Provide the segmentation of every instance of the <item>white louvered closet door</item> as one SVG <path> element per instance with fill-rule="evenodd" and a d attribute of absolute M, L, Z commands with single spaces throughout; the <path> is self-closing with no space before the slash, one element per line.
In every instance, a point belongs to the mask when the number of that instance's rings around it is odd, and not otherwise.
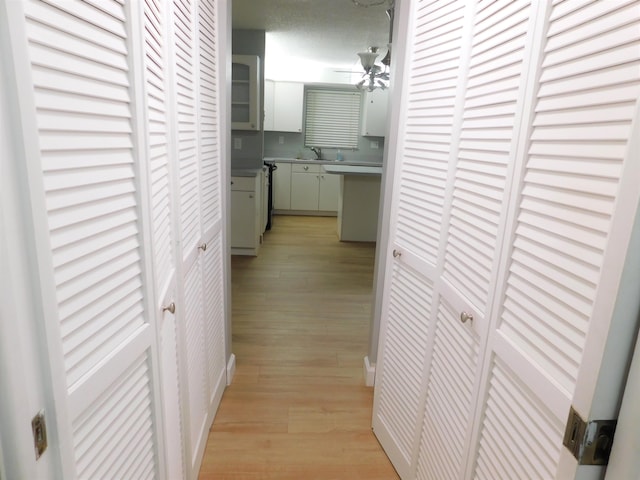
<path fill-rule="evenodd" d="M 460 57 L 464 55 L 465 21 L 473 13 L 464 0 L 450 2 L 410 2 L 409 31 L 413 33 L 408 45 L 409 65 L 405 84 L 406 94 L 399 117 L 404 119 L 398 127 L 400 136 L 390 232 L 390 250 L 387 261 L 388 274 L 383 302 L 380 352 L 376 369 L 373 427 L 376 434 L 402 478 L 414 478 L 428 388 L 425 381 L 432 363 L 434 339 L 436 323 L 439 316 L 449 314 L 447 306 L 438 304 L 441 286 L 438 276 L 438 268 L 451 145 L 455 140 L 452 126 L 456 121 L 457 80 L 462 72 Z M 476 339 L 461 339 L 461 348 L 471 349 L 472 353 L 459 361 L 460 369 L 469 361 L 475 364 Z M 451 322 L 451 329 L 462 331 L 460 322 Z M 441 368 L 457 367 L 440 363 Z M 433 445 L 434 452 L 439 452 L 439 445 Z"/>
<path fill-rule="evenodd" d="M 477 478 L 575 478 L 577 464 L 562 447 L 562 436 L 571 403 L 588 419 L 611 316 L 622 268 L 631 227 L 636 218 L 640 183 L 638 111 L 640 73 L 639 2 L 423 2 L 410 2 L 408 69 L 400 111 L 394 192 L 391 207 L 390 241 L 374 405 L 374 430 L 402 478 L 446 479 Z"/>
<path fill-rule="evenodd" d="M 183 381 L 187 423 L 185 427 L 186 438 L 187 478 L 193 478 L 197 462 L 197 450 L 205 430 L 206 409 L 204 373 L 205 345 L 203 335 L 203 312 L 202 259 L 199 248 L 201 224 L 199 199 L 200 195 L 198 158 L 196 96 L 197 92 L 196 66 L 197 54 L 195 19 L 195 2 L 188 0 L 175 0 L 172 5 L 173 57 L 175 100 L 174 106 L 177 156 L 175 160 L 178 191 L 178 218 L 179 230 L 177 234 L 180 243 L 181 281 L 182 293 L 178 308 L 178 317 L 185 343 L 182 350 L 183 360 Z"/>
<path fill-rule="evenodd" d="M 571 404 L 588 420 L 593 410 L 604 412 L 602 395 L 595 404 L 594 394 L 598 377 L 617 374 L 600 370 L 630 235 L 637 213 L 640 183 L 640 2 L 619 1 L 603 2 L 554 2 L 547 13 L 546 36 L 541 43 L 541 65 L 526 146 L 521 184 L 510 202 L 517 206 L 498 297 L 482 374 L 484 385 L 479 397 L 487 399 L 478 412 L 478 431 L 471 465 L 474 478 L 583 478 L 575 460 L 561 444 Z M 625 337 L 634 335 L 633 325 L 625 319 L 626 327 L 616 326 L 618 338 L 612 349 L 624 349 Z M 614 406 L 604 419 L 614 415 L 619 392 L 613 391 L 606 400 Z"/>
<path fill-rule="evenodd" d="M 204 303 L 206 350 L 207 382 L 206 398 L 209 411 L 209 424 L 220 400 L 226 383 L 225 322 L 226 312 L 224 286 L 224 221 L 222 195 L 224 159 L 221 154 L 221 138 L 224 134 L 220 123 L 222 98 L 220 92 L 220 82 L 224 82 L 219 73 L 219 61 L 221 47 L 219 43 L 218 26 L 219 18 L 217 1 L 213 0 L 199 0 L 197 16 L 199 39 L 199 87 L 198 91 L 199 127 L 198 135 L 200 152 L 202 236 L 206 249 L 204 253 Z"/>
<path fill-rule="evenodd" d="M 160 370 L 163 401 L 163 416 L 166 435 L 170 441 L 165 442 L 165 455 L 168 478 L 182 478 L 184 470 L 183 454 L 184 448 L 181 414 L 179 350 L 180 340 L 175 314 L 163 308 L 176 303 L 177 298 L 174 218 L 175 214 L 172 199 L 173 182 L 172 177 L 174 170 L 170 166 L 171 152 L 171 80 L 168 56 L 167 26 L 169 10 L 164 0 L 145 0 L 142 8 L 144 65 L 144 114 L 147 131 L 147 171 L 149 203 L 152 234 L 151 245 L 154 271 L 156 311 L 158 318 Z"/>
<path fill-rule="evenodd" d="M 424 332 L 423 373 L 416 380 L 424 392 L 424 404 L 415 413 L 411 442 L 405 447 L 409 468 L 405 478 L 461 478 L 465 470 L 472 428 L 474 402 L 479 386 L 478 369 L 487 334 L 488 314 L 499 263 L 500 247 L 498 240 L 504 229 L 506 213 L 505 193 L 513 170 L 509 160 L 515 151 L 517 113 L 523 102 L 522 64 L 526 56 L 527 32 L 531 31 L 531 10 L 528 2 L 486 4 L 475 7 L 467 2 L 444 4 L 436 2 L 416 8 L 419 21 L 410 69 L 417 74 L 410 79 L 409 89 L 419 91 L 422 97 L 408 96 L 409 110 L 417 116 L 430 119 L 414 126 L 411 118 L 407 118 L 403 168 L 408 165 L 407 156 L 416 156 L 415 162 L 423 167 L 415 172 L 425 185 L 412 193 L 413 202 L 398 201 L 397 214 L 398 230 L 393 241 L 397 256 L 393 266 L 396 271 L 413 264 L 415 256 L 432 257 L 428 269 L 415 263 L 415 269 L 425 271 L 431 279 L 423 295 L 428 297 L 428 309 L 417 305 L 413 309 L 419 320 L 415 325 L 404 324 L 398 317 L 398 327 L 408 339 L 418 327 Z M 435 215 L 432 205 L 421 213 L 430 224 L 432 242 L 428 247 L 407 241 L 407 231 L 414 237 L 429 231 L 417 224 L 411 225 L 409 210 L 418 198 L 428 199 L 441 210 Z M 439 190 L 434 190 L 431 169 L 437 165 L 433 151 L 440 148 Z M 389 307 L 394 309 L 409 299 L 401 293 L 407 286 L 399 283 L 397 296 L 389 299 Z M 414 135 L 423 139 L 419 149 L 408 149 Z M 400 199 L 402 199 L 406 175 L 400 175 Z M 471 315 L 474 319 L 461 322 L 461 315 Z M 383 383 L 387 377 L 383 362 Z M 474 38 L 469 45 L 470 31 Z"/>
<path fill-rule="evenodd" d="M 451 145 L 448 186 L 437 270 L 438 281 L 433 302 L 433 339 L 428 353 L 427 396 L 418 457 L 417 479 L 463 479 L 469 454 L 476 399 L 480 388 L 480 368 L 485 348 L 500 257 L 508 205 L 507 199 L 513 172 L 526 83 L 526 59 L 530 58 L 535 12 L 529 1 L 478 3 L 471 19 L 471 42 L 469 54 L 461 56 L 463 73 L 456 83 L 463 91 L 458 131 Z"/>
<path fill-rule="evenodd" d="M 35 116 L 38 159 L 31 159 L 34 209 L 42 208 L 46 225 L 37 225 L 40 268 L 60 442 L 64 478 L 154 478 L 163 475 L 157 382 L 154 326 L 149 321 L 147 294 L 154 286 L 147 284 L 143 264 L 138 200 L 139 166 L 133 139 L 132 97 L 131 20 L 129 8 L 116 1 L 88 3 L 50 0 L 22 2 L 25 19 L 13 19 L 25 25 L 28 43 L 25 51 L 33 85 L 25 86 L 22 116 Z"/>
<path fill-rule="evenodd" d="M 221 192 L 222 173 L 222 159 L 220 155 L 219 96 L 217 25 L 217 4 L 212 0 L 201 1 L 175 0 L 173 4 L 173 16 L 175 103 L 177 138 L 177 170 L 179 206 L 180 243 L 182 255 L 183 296 L 182 315 L 185 341 L 184 352 L 188 405 L 188 478 L 196 478 L 205 446 L 209 428 L 226 383 L 224 328 L 225 309 L 223 289 L 223 257 L 224 247 L 222 227 L 223 221 Z"/>

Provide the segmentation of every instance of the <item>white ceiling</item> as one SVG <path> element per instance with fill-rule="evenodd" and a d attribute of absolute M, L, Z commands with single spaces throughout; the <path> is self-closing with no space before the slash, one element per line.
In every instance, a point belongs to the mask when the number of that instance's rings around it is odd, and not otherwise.
<path fill-rule="evenodd" d="M 383 5 L 366 7 L 357 6 L 353 0 L 232 0 L 233 29 L 257 29 L 266 31 L 265 78 L 280 80 L 315 81 L 341 81 L 329 74 L 337 70 L 351 70 L 360 63 L 356 52 L 365 51 L 368 46 L 380 46 L 381 58 L 386 52 L 389 33 L 389 22 L 386 12 L 391 0 L 385 1 Z M 362 4 L 379 3 L 383 0 L 356 0 Z M 344 81 L 350 81 L 352 76 L 348 75 Z"/>

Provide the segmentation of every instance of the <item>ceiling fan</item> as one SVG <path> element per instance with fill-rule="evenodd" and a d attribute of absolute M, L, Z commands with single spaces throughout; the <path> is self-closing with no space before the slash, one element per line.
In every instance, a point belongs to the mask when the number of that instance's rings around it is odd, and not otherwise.
<path fill-rule="evenodd" d="M 374 46 L 369 47 L 366 52 L 359 52 L 358 54 L 364 73 L 360 72 L 350 72 L 353 73 L 360 73 L 362 76 L 361 80 L 355 85 L 357 89 L 371 92 L 377 88 L 384 89 L 388 88 L 390 76 L 389 75 L 389 68 L 391 61 L 391 45 L 393 34 L 394 8 L 394 0 L 370 0 L 366 3 L 362 0 L 351 0 L 356 5 L 362 7 L 377 6 L 389 2 L 389 7 L 386 11 L 390 23 L 389 30 L 389 38 L 388 49 L 380 64 L 376 64 L 376 60 L 378 56 L 378 47 Z"/>

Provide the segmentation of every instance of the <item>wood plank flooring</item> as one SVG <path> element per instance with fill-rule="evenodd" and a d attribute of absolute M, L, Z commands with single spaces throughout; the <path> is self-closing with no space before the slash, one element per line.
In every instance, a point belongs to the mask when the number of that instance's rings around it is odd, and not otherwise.
<path fill-rule="evenodd" d="M 237 369 L 233 383 L 225 392 L 209 436 L 200 475 L 201 480 L 247 479 L 310 480 L 351 479 L 386 480 L 398 477 L 371 430 L 373 389 L 364 386 L 362 363 L 367 351 L 375 250 L 372 244 L 341 243 L 336 238 L 336 218 L 276 216 L 258 257 L 232 257 L 232 319 L 233 351 L 237 358 Z"/>

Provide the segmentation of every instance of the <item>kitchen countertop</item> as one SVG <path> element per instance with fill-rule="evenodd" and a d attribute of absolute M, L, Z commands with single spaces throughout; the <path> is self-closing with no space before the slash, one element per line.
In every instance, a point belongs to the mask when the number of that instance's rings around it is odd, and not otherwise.
<path fill-rule="evenodd" d="M 331 165 L 356 166 L 381 167 L 383 163 L 379 162 L 366 162 L 344 161 L 340 161 L 325 159 L 318 160 L 275 157 L 266 157 L 262 160 L 267 163 L 276 163 L 274 162 L 283 163 L 308 164 Z"/>
<path fill-rule="evenodd" d="M 323 168 L 326 172 L 331 174 L 352 175 L 375 175 L 380 176 L 382 173 L 382 166 L 372 165 L 365 166 L 361 165 L 347 165 L 340 162 L 337 164 L 324 164 Z"/>

